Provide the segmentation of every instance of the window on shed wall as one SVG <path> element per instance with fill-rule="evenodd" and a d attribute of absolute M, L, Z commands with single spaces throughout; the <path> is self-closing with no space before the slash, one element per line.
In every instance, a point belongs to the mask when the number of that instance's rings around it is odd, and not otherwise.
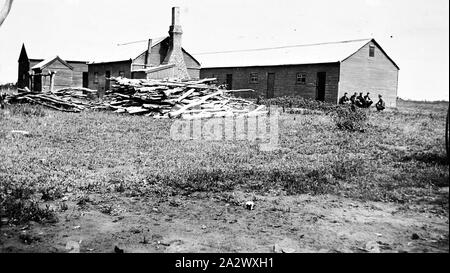
<path fill-rule="evenodd" d="M 371 45 L 370 44 L 369 51 L 369 57 L 374 57 L 375 55 L 375 46 Z"/>
<path fill-rule="evenodd" d="M 250 73 L 250 83 L 253 84 L 258 84 L 259 80 L 258 73 Z"/>
<path fill-rule="evenodd" d="M 94 72 L 94 83 L 97 84 L 99 83 L 99 76 L 98 72 Z"/>
<path fill-rule="evenodd" d="M 298 73 L 297 72 L 296 79 L 296 83 L 299 84 L 306 84 L 306 73 L 302 72 Z"/>

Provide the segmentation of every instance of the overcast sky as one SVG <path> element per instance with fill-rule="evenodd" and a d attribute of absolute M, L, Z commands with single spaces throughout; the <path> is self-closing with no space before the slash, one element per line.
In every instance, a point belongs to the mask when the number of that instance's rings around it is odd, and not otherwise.
<path fill-rule="evenodd" d="M 426 100 L 449 100 L 449 0 L 317 0 L 313 1 L 291 0 L 188 0 L 166 1 L 136 0 L 15 0 L 10 15 L 0 28 L 0 83 L 17 81 L 17 60 L 23 42 L 32 58 L 44 58 L 58 54 L 64 59 L 89 59 L 102 52 L 102 48 L 115 44 L 167 35 L 171 19 L 171 6 L 180 6 L 183 31 L 183 47 L 192 53 L 199 53 L 224 50 L 256 48 L 367 38 L 375 38 L 400 67 L 399 96 L 403 98 Z M 1 6 L 6 0 L 0 0 Z"/>

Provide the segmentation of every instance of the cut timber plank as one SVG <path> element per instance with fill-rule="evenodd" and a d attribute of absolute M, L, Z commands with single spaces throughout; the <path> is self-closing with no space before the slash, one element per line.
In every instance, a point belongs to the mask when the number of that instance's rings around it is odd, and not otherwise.
<path fill-rule="evenodd" d="M 255 92 L 255 90 L 251 89 L 243 89 L 239 90 L 225 90 L 224 93 L 230 93 L 245 92 Z"/>
<path fill-rule="evenodd" d="M 214 93 L 203 97 L 197 101 L 194 102 L 187 105 L 180 109 L 180 110 L 169 113 L 169 116 L 172 118 L 176 117 L 182 114 L 187 110 L 196 106 L 198 106 L 202 104 L 207 100 L 216 96 L 224 94 L 222 90 L 220 90 Z"/>
<path fill-rule="evenodd" d="M 140 107 L 129 107 L 125 109 L 127 110 L 126 111 L 130 114 L 139 114 L 148 113 L 149 111 L 150 110 Z"/>
<path fill-rule="evenodd" d="M 61 111 L 66 112 L 76 113 L 80 112 L 80 109 L 76 109 L 72 110 L 59 108 L 55 106 L 42 102 L 41 102 L 37 100 L 31 99 L 33 98 L 26 97 L 25 99 L 33 103 L 39 104 L 46 107 Z"/>
<path fill-rule="evenodd" d="M 161 109 L 166 107 L 162 105 L 152 104 L 143 104 L 142 107 L 148 109 Z"/>
<path fill-rule="evenodd" d="M 175 102 L 180 102 L 191 95 L 192 94 L 197 90 L 195 89 L 191 89 L 185 93 L 177 99 L 176 98 Z"/>
<path fill-rule="evenodd" d="M 205 78 L 207 79 L 198 80 L 200 81 L 190 82 L 190 84 L 199 84 L 211 82 L 217 81 L 217 78 Z"/>

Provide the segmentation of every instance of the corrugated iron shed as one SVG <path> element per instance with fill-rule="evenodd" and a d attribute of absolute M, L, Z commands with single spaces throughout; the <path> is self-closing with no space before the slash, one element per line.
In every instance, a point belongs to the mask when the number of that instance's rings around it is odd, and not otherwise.
<path fill-rule="evenodd" d="M 293 65 L 306 64 L 334 63 L 343 61 L 352 55 L 368 43 L 375 40 L 371 39 L 362 39 L 356 40 L 322 43 L 290 46 L 260 49 L 241 50 L 222 52 L 215 52 L 194 55 L 201 62 L 202 68 L 242 67 L 265 66 Z"/>

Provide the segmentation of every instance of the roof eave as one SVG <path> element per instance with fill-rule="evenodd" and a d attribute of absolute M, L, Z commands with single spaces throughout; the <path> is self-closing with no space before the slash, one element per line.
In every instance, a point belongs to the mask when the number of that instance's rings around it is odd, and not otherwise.
<path fill-rule="evenodd" d="M 124 62 L 131 62 L 134 60 L 130 58 L 130 59 L 121 60 L 105 61 L 101 61 L 97 62 L 95 61 L 87 62 L 88 65 L 99 64 L 115 63 Z"/>
<path fill-rule="evenodd" d="M 400 69 L 400 68 L 393 60 L 384 50 L 380 45 L 375 39 L 372 39 L 372 40 L 380 49 L 386 56 L 394 65 L 399 71 Z"/>
<path fill-rule="evenodd" d="M 288 64 L 268 65 L 258 65 L 232 66 L 202 66 L 201 69 L 213 69 L 232 68 L 242 68 L 261 67 L 271 67 L 290 66 L 310 65 L 336 64 L 341 62 L 339 60 L 337 61 L 320 62 L 314 63 L 298 63 Z"/>

